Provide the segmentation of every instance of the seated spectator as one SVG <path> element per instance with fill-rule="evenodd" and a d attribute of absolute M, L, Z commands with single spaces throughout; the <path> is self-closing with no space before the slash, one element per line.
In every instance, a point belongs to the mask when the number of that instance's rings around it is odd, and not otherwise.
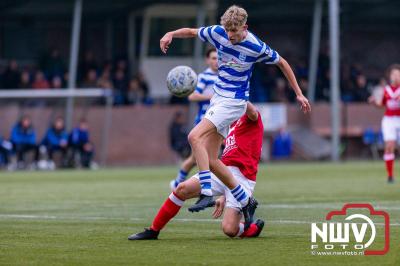
<path fill-rule="evenodd" d="M 34 82 L 32 83 L 32 87 L 35 89 L 46 89 L 50 88 L 50 84 L 49 83 L 45 77 L 43 72 L 39 70 L 38 70 L 35 75 Z"/>
<path fill-rule="evenodd" d="M 41 143 L 41 147 L 44 147 L 47 153 L 48 157 L 48 167 L 51 169 L 55 169 L 54 156 L 54 152 L 60 152 L 62 157 L 61 158 L 62 165 L 64 168 L 67 164 L 67 159 L 68 137 L 66 130 L 65 132 L 64 122 L 63 118 L 57 117 L 53 123 L 53 124 L 47 131 Z"/>
<path fill-rule="evenodd" d="M 70 134 L 68 140 L 69 147 L 71 151 L 70 157 L 70 161 L 74 166 L 78 162 L 82 167 L 87 168 L 91 167 L 94 150 L 93 144 L 90 142 L 89 133 L 88 123 L 85 119 L 81 119 L 78 127 L 74 128 Z M 79 156 L 79 161 L 78 159 Z"/>
<path fill-rule="evenodd" d="M 0 167 L 1 165 L 8 166 L 9 164 L 9 156 L 12 150 L 12 143 L 6 140 L 1 136 L 0 137 Z"/>
<path fill-rule="evenodd" d="M 143 92 L 138 79 L 136 78 L 134 78 L 130 80 L 128 89 L 127 98 L 127 102 L 130 104 L 134 105 L 141 102 L 143 98 Z"/>
<path fill-rule="evenodd" d="M 18 88 L 23 89 L 31 89 L 32 87 L 30 76 L 30 73 L 26 70 L 25 70 L 21 72 L 19 85 Z"/>
<path fill-rule="evenodd" d="M 36 133 L 33 127 L 31 119 L 28 115 L 24 115 L 21 119 L 13 128 L 11 134 L 11 141 L 14 147 L 14 152 L 15 150 L 17 156 L 18 168 L 24 168 L 26 164 L 25 157 L 26 153 L 30 151 L 34 151 L 34 164 L 36 167 L 39 155 L 38 150 L 36 143 Z"/>
<path fill-rule="evenodd" d="M 59 89 L 63 88 L 63 82 L 61 77 L 59 76 L 54 76 L 51 81 L 51 88 L 55 89 Z"/>
<path fill-rule="evenodd" d="M 109 89 L 113 89 L 113 84 L 111 78 L 111 71 L 112 70 L 104 69 L 99 79 L 98 80 L 97 86 L 102 88 Z"/>
<path fill-rule="evenodd" d="M 285 159 L 290 157 L 292 152 L 292 139 L 290 134 L 282 128 L 274 138 L 273 143 L 273 148 L 272 155 L 274 159 Z"/>
<path fill-rule="evenodd" d="M 83 88 L 96 88 L 98 86 L 97 77 L 97 73 L 95 69 L 89 69 L 87 73 L 85 78 L 81 86 Z"/>
<path fill-rule="evenodd" d="M 190 153 L 191 149 L 187 139 L 188 134 L 186 130 L 185 125 L 186 120 L 184 115 L 183 112 L 179 111 L 175 113 L 174 117 L 169 129 L 169 133 L 170 143 L 171 149 L 177 153 L 181 158 L 186 158 Z"/>

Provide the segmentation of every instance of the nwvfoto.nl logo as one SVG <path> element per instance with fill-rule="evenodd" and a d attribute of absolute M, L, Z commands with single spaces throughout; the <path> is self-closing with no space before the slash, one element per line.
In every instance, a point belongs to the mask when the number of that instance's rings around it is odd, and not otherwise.
<path fill-rule="evenodd" d="M 371 204 L 359 203 L 349 203 L 344 205 L 341 210 L 333 211 L 329 212 L 326 217 L 326 222 L 311 224 L 311 255 L 384 255 L 389 251 L 390 241 L 390 225 L 388 212 L 375 210 Z M 376 239 L 384 237 L 383 244 L 378 245 Z M 383 220 L 383 230 L 378 230 L 377 225 L 382 225 Z M 368 213 L 364 214 L 366 210 Z"/>

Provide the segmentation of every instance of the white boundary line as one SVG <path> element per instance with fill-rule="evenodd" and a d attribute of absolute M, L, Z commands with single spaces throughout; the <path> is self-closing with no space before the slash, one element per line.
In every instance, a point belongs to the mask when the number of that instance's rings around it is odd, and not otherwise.
<path fill-rule="evenodd" d="M 76 217 L 68 216 L 69 217 L 46 215 L 36 215 L 14 214 L 0 214 L 0 219 L 19 219 L 23 220 L 25 219 L 30 220 L 28 219 L 49 220 L 75 220 L 79 221 L 86 220 L 84 221 L 91 220 L 105 220 L 105 221 L 109 220 L 130 221 L 148 221 L 149 219 L 133 217 L 134 218 L 111 217 L 89 216 L 74 216 Z M 306 224 L 310 225 L 311 223 L 315 223 L 315 221 L 293 220 L 266 220 L 266 224 Z M 222 221 L 219 219 L 207 219 L 185 218 L 176 218 L 171 221 L 186 222 L 204 222 L 215 223 Z M 400 223 L 391 223 L 390 226 L 400 226 Z M 383 223 L 374 223 L 377 225 L 383 226 Z M 322 222 L 324 221 L 318 221 L 317 223 Z"/>

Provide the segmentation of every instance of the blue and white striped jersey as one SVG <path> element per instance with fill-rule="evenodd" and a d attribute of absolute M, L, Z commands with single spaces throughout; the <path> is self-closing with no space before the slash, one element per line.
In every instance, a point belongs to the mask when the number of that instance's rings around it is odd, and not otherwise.
<path fill-rule="evenodd" d="M 214 46 L 218 52 L 218 77 L 215 83 L 214 89 L 216 93 L 224 97 L 248 100 L 249 94 L 249 83 L 253 68 L 254 63 L 259 62 L 267 64 L 276 64 L 279 60 L 279 54 L 267 45 L 252 33 L 248 31 L 245 39 L 241 42 L 234 45 L 231 43 L 225 30 L 222 26 L 218 25 L 206 27 L 201 27 L 198 32 L 198 36 L 202 41 L 207 42 Z"/>
<path fill-rule="evenodd" d="M 214 84 L 217 79 L 218 75 L 218 73 L 211 70 L 211 68 L 207 68 L 207 69 L 198 75 L 198 81 L 196 89 L 197 92 L 201 94 L 208 95 L 212 96 L 214 93 Z M 198 111 L 197 115 L 195 119 L 195 125 L 197 125 L 201 120 L 204 116 L 209 106 L 210 102 L 211 101 L 202 101 L 198 102 Z"/>

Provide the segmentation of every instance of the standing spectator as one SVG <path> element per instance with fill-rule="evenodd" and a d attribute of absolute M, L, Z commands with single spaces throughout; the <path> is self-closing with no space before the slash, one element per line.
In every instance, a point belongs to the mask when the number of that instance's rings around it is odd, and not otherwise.
<path fill-rule="evenodd" d="M 18 168 L 24 168 L 25 164 L 26 164 L 25 159 L 25 154 L 30 151 L 34 151 L 34 163 L 36 166 L 38 159 L 39 155 L 38 150 L 36 143 L 36 133 L 32 124 L 31 118 L 27 115 L 24 115 L 20 120 L 13 128 L 11 134 L 11 141 L 14 147 L 17 156 Z"/>
<path fill-rule="evenodd" d="M 50 79 L 51 79 L 55 76 L 61 76 L 64 74 L 65 70 L 65 65 L 63 60 L 61 57 L 60 51 L 56 48 L 55 48 L 51 50 L 50 56 L 46 57 L 42 67 L 46 75 Z"/>
<path fill-rule="evenodd" d="M 186 158 L 190 153 L 191 149 L 187 139 L 188 133 L 185 127 L 185 124 L 186 120 L 183 112 L 179 111 L 175 113 L 172 123 L 170 125 L 169 131 L 170 145 L 172 149 L 173 150 L 182 158 Z"/>
<path fill-rule="evenodd" d="M 359 102 L 365 102 L 368 100 L 369 94 L 370 94 L 368 90 L 367 79 L 365 75 L 361 74 L 359 74 L 355 79 L 355 83 L 353 95 L 354 95 L 354 101 Z"/>
<path fill-rule="evenodd" d="M 75 159 L 79 156 L 80 158 L 79 162 L 82 167 L 87 168 L 91 167 L 94 152 L 94 148 L 92 143 L 90 141 L 89 129 L 87 121 L 84 119 L 80 119 L 79 126 L 73 129 L 69 136 L 68 142 L 71 150 L 71 160 L 74 164 L 79 160 Z"/>
<path fill-rule="evenodd" d="M 50 88 L 50 84 L 49 83 L 45 77 L 43 72 L 39 70 L 37 70 L 35 76 L 34 81 L 32 85 L 33 88 L 36 89 L 46 89 Z"/>
<path fill-rule="evenodd" d="M 114 81 L 114 103 L 117 105 L 121 105 L 126 103 L 128 82 L 125 73 L 122 69 L 118 69 L 115 74 Z"/>
<path fill-rule="evenodd" d="M 282 128 L 274 138 L 273 143 L 273 153 L 272 151 L 273 158 L 278 159 L 283 159 L 288 158 L 291 156 L 292 150 L 292 139 L 290 133 L 286 131 Z"/>
<path fill-rule="evenodd" d="M 0 64 L 0 89 L 4 88 L 4 77 L 5 71 L 6 71 L 4 66 Z"/>
<path fill-rule="evenodd" d="M 20 81 L 20 73 L 18 69 L 18 65 L 16 60 L 10 60 L 8 67 L 4 73 L 3 76 L 3 84 L 4 88 L 9 89 L 17 89 Z"/>
<path fill-rule="evenodd" d="M 81 62 L 79 68 L 79 75 L 81 75 L 77 78 L 82 81 L 87 75 L 89 71 L 94 69 L 96 72 L 98 68 L 99 67 L 97 62 L 95 59 L 94 53 L 90 50 L 85 52 L 84 58 Z"/>
<path fill-rule="evenodd" d="M 139 82 L 140 87 L 143 95 L 143 103 L 148 104 L 152 103 L 151 102 L 150 96 L 150 92 L 148 84 L 143 73 L 141 72 L 139 72 L 137 76 L 137 78 Z"/>

